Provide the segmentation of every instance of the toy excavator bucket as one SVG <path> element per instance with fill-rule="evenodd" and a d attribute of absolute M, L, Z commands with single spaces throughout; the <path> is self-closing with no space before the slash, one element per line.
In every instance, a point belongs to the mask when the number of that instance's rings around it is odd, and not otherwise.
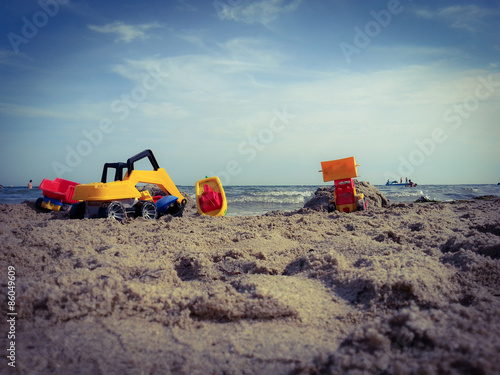
<path fill-rule="evenodd" d="M 357 177 L 357 172 L 356 167 L 360 165 L 356 165 L 354 157 L 350 157 L 346 158 L 329 161 L 321 162 L 322 170 L 318 171 L 323 173 L 323 178 L 324 182 L 335 180 L 346 179 L 350 178 Z"/>

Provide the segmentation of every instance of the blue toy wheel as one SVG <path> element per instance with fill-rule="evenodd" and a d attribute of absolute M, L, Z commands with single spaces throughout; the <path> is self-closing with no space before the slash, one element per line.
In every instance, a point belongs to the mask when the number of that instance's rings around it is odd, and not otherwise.
<path fill-rule="evenodd" d="M 176 202 L 178 198 L 174 196 L 170 195 L 169 195 L 159 199 L 156 203 L 156 207 L 158 211 L 159 214 L 164 214 L 172 203 Z"/>

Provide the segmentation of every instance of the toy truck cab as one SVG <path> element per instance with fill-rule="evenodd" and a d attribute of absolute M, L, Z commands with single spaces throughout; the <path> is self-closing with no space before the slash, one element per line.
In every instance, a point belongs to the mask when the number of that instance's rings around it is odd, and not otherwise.
<path fill-rule="evenodd" d="M 81 202 L 73 206 L 70 217 L 75 218 L 113 218 L 120 221 L 129 216 L 140 216 L 147 219 L 156 219 L 159 214 L 171 214 L 181 217 L 186 201 L 164 169 L 160 168 L 151 150 L 146 150 L 129 158 L 126 163 L 121 162 L 104 164 L 101 182 L 79 185 L 75 188 L 73 199 Z M 149 191 L 139 191 L 136 185 L 140 183 L 157 185 L 170 199 L 171 204 L 167 207 L 162 207 L 160 213 Z M 148 158 L 153 168 L 151 171 L 134 170 L 134 164 L 144 158 Z M 110 168 L 115 169 L 115 180 L 107 183 L 107 175 Z M 125 176 L 122 174 L 126 170 Z"/>

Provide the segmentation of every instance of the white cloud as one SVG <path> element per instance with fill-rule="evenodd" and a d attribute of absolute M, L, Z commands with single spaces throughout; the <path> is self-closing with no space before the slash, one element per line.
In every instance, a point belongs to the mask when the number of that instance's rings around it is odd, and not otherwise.
<path fill-rule="evenodd" d="M 170 120 L 178 120 L 190 117 L 190 113 L 185 109 L 171 103 L 166 102 L 162 102 L 155 104 L 148 102 L 141 104 L 140 108 L 143 114 L 149 119 L 153 119 L 156 121 L 163 119 L 163 121 Z"/>
<path fill-rule="evenodd" d="M 194 5 L 185 0 L 176 0 L 177 4 L 178 2 L 177 8 L 181 10 L 186 11 L 193 12 L 198 11 L 198 8 Z"/>
<path fill-rule="evenodd" d="M 122 41 L 128 43 L 137 38 L 144 39 L 148 38 L 148 35 L 144 32 L 149 29 L 160 27 L 158 24 L 130 25 L 128 25 L 120 21 L 113 21 L 115 22 L 105 25 L 101 26 L 95 25 L 88 25 L 88 28 L 93 31 L 100 33 L 109 34 L 116 34 L 118 38 L 114 41 Z"/>
<path fill-rule="evenodd" d="M 76 117 L 74 115 L 69 113 L 65 110 L 53 109 L 49 108 L 32 106 L 11 104 L 5 103 L 0 103 L 0 113 L 2 114 L 19 117 L 36 118 L 61 119 L 73 119 Z"/>
<path fill-rule="evenodd" d="M 219 45 L 231 61 L 238 62 L 240 67 L 242 63 L 248 69 L 249 68 L 255 67 L 258 69 L 268 69 L 271 67 L 276 67 L 286 59 L 286 55 L 269 45 L 266 41 L 252 38 L 235 38 Z"/>
<path fill-rule="evenodd" d="M 2 49 L 0 49 L 0 65 L 10 65 L 11 63 L 11 58 L 12 58 L 16 55 L 13 51 Z"/>
<path fill-rule="evenodd" d="M 289 2 L 286 0 L 262 0 L 260 1 L 246 1 L 238 6 L 223 6 L 220 11 L 219 14 L 222 19 L 230 20 L 247 23 L 258 23 L 267 24 L 273 21 L 281 15 L 281 14 L 294 12 L 303 0 L 293 0 Z"/>
<path fill-rule="evenodd" d="M 470 32 L 475 32 L 482 25 L 485 18 L 488 17 L 500 14 L 500 12 L 484 8 L 474 5 L 468 5 L 464 6 L 458 5 L 448 6 L 450 7 L 441 8 L 436 11 L 432 11 L 425 9 L 420 9 L 415 12 L 419 17 L 427 19 L 437 19 L 444 20 L 450 27 L 460 29 L 466 30 Z"/>
<path fill-rule="evenodd" d="M 189 43 L 201 48 L 205 48 L 206 47 L 202 38 L 198 36 L 191 35 L 185 34 L 179 34 L 177 35 L 180 39 L 184 40 Z"/>
<path fill-rule="evenodd" d="M 28 69 L 32 60 L 29 55 L 24 52 L 20 51 L 16 53 L 12 50 L 2 49 L 0 47 L 0 66 L 3 65 L 9 68 L 20 68 L 22 67 Z"/>
<path fill-rule="evenodd" d="M 387 56 L 408 56 L 413 59 L 417 56 L 419 56 L 427 58 L 431 58 L 435 57 L 440 58 L 446 58 L 463 57 L 463 53 L 460 49 L 456 47 L 452 48 L 446 47 L 432 47 L 424 46 L 402 45 L 394 45 L 389 47 L 381 45 L 376 45 L 371 47 L 371 51 Z"/>
<path fill-rule="evenodd" d="M 462 102 L 473 94 L 479 83 L 477 76 L 488 76 L 486 71 L 467 71 L 449 70 L 445 64 L 417 65 L 364 73 L 344 71 L 317 72 L 312 70 L 304 73 L 309 79 L 304 79 L 280 64 L 270 65 L 260 64 L 248 59 L 252 53 L 234 54 L 236 47 L 226 49 L 224 56 L 190 55 L 160 59 L 129 62 L 122 67 L 124 76 L 136 77 L 138 85 L 147 66 L 159 66 L 166 75 L 160 85 L 149 93 L 147 101 L 141 105 L 148 122 L 160 122 L 168 118 L 190 130 L 202 133 L 208 129 L 223 129 L 230 150 L 237 150 L 238 145 L 250 135 L 255 134 L 268 125 L 275 109 L 281 110 L 285 105 L 289 112 L 297 117 L 279 137 L 292 144 L 299 144 L 306 139 L 317 139 L 320 145 L 325 137 L 350 140 L 354 137 L 363 135 L 378 138 L 382 144 L 388 133 L 395 137 L 395 143 L 400 145 L 411 144 L 413 138 L 423 133 L 427 137 L 426 129 L 443 125 L 442 114 L 453 105 Z M 261 83 L 256 85 L 253 76 L 258 76 Z M 241 45 L 236 39 L 228 45 Z M 265 47 L 256 43 L 263 52 Z M 283 81 L 275 77 L 287 77 Z M 431 54 L 440 52 L 429 50 Z"/>

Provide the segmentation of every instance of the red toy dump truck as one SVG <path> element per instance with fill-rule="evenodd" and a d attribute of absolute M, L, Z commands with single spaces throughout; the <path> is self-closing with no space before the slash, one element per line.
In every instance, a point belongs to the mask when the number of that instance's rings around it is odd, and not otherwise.
<path fill-rule="evenodd" d="M 74 193 L 75 187 L 78 183 L 59 178 L 54 180 L 44 179 L 39 186 L 43 193 L 44 198 L 39 198 L 36 202 L 36 207 L 49 210 L 56 211 L 67 210 L 74 204 L 79 202 L 72 198 Z"/>

